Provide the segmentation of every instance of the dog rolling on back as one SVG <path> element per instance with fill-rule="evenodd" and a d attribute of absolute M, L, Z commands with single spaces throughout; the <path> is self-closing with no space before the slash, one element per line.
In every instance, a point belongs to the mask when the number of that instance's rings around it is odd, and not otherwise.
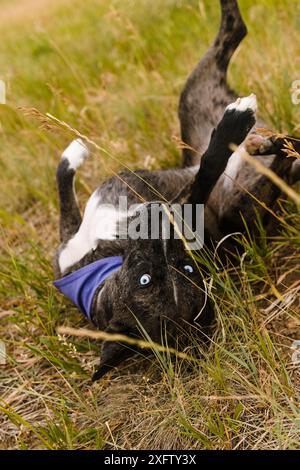
<path fill-rule="evenodd" d="M 60 205 L 60 244 L 55 259 L 57 287 L 77 305 L 96 327 L 110 333 L 120 333 L 136 339 L 146 333 L 153 341 L 160 342 L 164 330 L 172 339 L 180 329 L 196 322 L 200 330 L 207 331 L 213 320 L 213 310 L 205 292 L 203 280 L 205 275 L 194 262 L 184 240 L 174 236 L 164 237 L 165 219 L 161 220 L 157 238 L 138 239 L 120 236 L 120 214 L 118 209 L 120 197 L 126 196 L 129 204 L 139 204 L 138 211 L 144 210 L 150 223 L 154 206 L 163 212 L 169 211 L 167 201 L 180 205 L 189 204 L 195 209 L 199 204 L 205 204 L 205 221 L 204 242 L 208 246 L 234 231 L 244 229 L 243 217 L 246 221 L 252 220 L 257 209 L 267 224 L 267 216 L 247 193 L 251 193 L 272 208 L 280 193 L 272 183 L 243 162 L 238 149 L 233 153 L 230 144 L 246 147 L 257 158 L 283 178 L 289 178 L 294 160 L 283 156 L 283 142 L 264 139 L 254 133 L 257 106 L 255 94 L 239 99 L 229 88 L 226 81 L 226 72 L 232 55 L 247 32 L 235 0 L 221 0 L 222 19 L 219 32 L 212 46 L 189 77 L 180 99 L 179 114 L 183 141 L 190 147 L 183 150 L 183 168 L 157 171 L 124 172 L 103 183 L 89 199 L 82 219 L 74 190 L 75 172 L 88 156 L 88 149 L 82 141 L 76 139 L 64 152 L 57 170 L 57 177 Z M 93 377 L 94 381 L 137 351 L 121 343 L 103 342 L 99 367 Z M 127 222 L 136 215 L 126 211 L 122 216 Z"/>

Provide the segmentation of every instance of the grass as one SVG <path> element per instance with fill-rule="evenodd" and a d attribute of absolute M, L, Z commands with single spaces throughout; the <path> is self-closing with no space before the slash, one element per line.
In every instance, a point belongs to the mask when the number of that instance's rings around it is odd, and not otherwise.
<path fill-rule="evenodd" d="M 300 449 L 300 367 L 292 362 L 292 341 L 300 339 L 299 280 L 300 213 L 291 201 L 283 201 L 281 231 L 267 243 L 263 227 L 257 219 L 261 232 L 261 241 L 243 240 L 245 253 L 239 267 L 217 271 L 213 262 L 207 262 L 214 283 L 211 292 L 217 314 L 217 330 L 203 360 L 171 359 L 167 353 L 161 352 L 150 358 L 139 357 L 125 363 L 123 367 L 92 386 L 89 381 L 93 366 L 98 360 L 99 345 L 92 338 L 57 335 L 57 326 L 86 327 L 86 323 L 74 307 L 64 301 L 52 287 L 51 257 L 58 240 L 58 213 L 54 174 L 59 155 L 71 138 L 67 132 L 49 132 L 20 108 L 35 108 L 44 113 L 48 112 L 87 135 L 113 155 L 114 160 L 99 152 L 86 164 L 77 182 L 82 207 L 96 184 L 125 164 L 133 168 L 167 168 L 180 162 L 180 153 L 172 139 L 179 134 L 176 112 L 179 93 L 189 72 L 211 41 L 217 29 L 219 15 L 218 2 L 161 0 L 63 1 L 1 1 L 1 33 L 0 76 L 8 86 L 7 106 L 0 106 L 1 147 L 0 152 L 1 183 L 0 202 L 1 237 L 0 246 L 0 339 L 5 342 L 8 355 L 7 364 L 0 367 L 0 448 L 35 449 L 39 448 L 60 449 Z M 257 93 L 261 115 L 275 131 L 295 133 L 299 132 L 300 107 L 291 104 L 290 84 L 299 77 L 300 44 L 298 39 L 300 3 L 288 0 L 239 1 L 249 29 L 249 35 L 236 55 L 229 74 L 231 84 L 242 94 Z M 185 352 L 195 358 L 202 346 L 191 338 L 191 347 Z"/>

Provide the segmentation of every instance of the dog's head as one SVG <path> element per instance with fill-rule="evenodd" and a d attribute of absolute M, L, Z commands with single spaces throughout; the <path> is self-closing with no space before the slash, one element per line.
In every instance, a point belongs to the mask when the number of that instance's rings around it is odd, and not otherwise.
<path fill-rule="evenodd" d="M 201 271 L 188 250 L 186 242 L 178 234 L 174 228 L 174 221 L 168 225 L 166 234 L 166 226 L 170 221 L 170 217 L 163 217 L 158 223 L 158 229 L 153 239 L 153 224 L 157 226 L 157 218 L 153 223 L 153 203 L 144 207 L 148 221 L 146 236 L 136 239 L 132 237 L 128 239 L 124 250 L 122 266 L 117 270 L 100 286 L 94 296 L 91 312 L 91 320 L 100 329 L 113 334 L 120 334 L 135 338 L 150 337 L 152 341 L 160 343 L 166 332 L 170 340 L 175 337 L 176 332 L 186 328 L 188 323 L 193 323 L 196 318 L 199 327 L 206 326 L 212 321 L 212 310 L 206 292 Z M 105 341 L 102 346 L 100 367 L 93 376 L 94 381 L 104 375 L 109 370 L 137 351 L 135 347 L 110 341 Z M 156 208 L 161 212 L 162 204 L 156 203 Z M 135 216 L 130 219 L 137 226 Z M 141 231 L 140 221 L 138 227 Z"/>

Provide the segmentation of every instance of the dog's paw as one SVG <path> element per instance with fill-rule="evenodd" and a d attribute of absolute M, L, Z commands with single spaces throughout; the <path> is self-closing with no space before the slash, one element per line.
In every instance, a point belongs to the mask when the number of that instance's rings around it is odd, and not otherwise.
<path fill-rule="evenodd" d="M 270 139 L 257 134 L 249 134 L 245 140 L 244 146 L 246 151 L 251 155 L 260 155 L 267 154 L 272 149 L 273 145 L 273 144 Z"/>
<path fill-rule="evenodd" d="M 227 106 L 221 124 L 225 141 L 238 145 L 239 145 L 244 141 L 248 134 L 254 126 L 256 121 L 256 117 L 257 103 L 255 94 L 251 94 L 250 96 L 243 98 L 239 98 L 233 103 Z"/>
<path fill-rule="evenodd" d="M 89 151 L 82 139 L 76 139 L 71 142 L 69 146 L 65 149 L 62 155 L 62 159 L 67 159 L 69 163 L 69 168 L 75 170 L 80 166 L 81 166 L 84 161 L 89 155 Z"/>
<path fill-rule="evenodd" d="M 257 102 L 256 95 L 252 94 L 248 96 L 243 98 L 238 98 L 235 102 L 228 105 L 226 109 L 226 111 L 237 111 L 242 113 L 246 111 L 250 111 L 255 114 L 257 110 Z"/>

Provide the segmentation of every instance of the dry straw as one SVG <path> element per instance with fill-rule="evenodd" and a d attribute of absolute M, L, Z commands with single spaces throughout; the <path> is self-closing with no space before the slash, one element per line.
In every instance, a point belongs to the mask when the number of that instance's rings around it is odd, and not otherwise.
<path fill-rule="evenodd" d="M 130 345 L 136 346 L 141 349 L 145 349 L 152 350 L 160 352 L 165 352 L 174 355 L 179 358 L 193 362 L 198 362 L 196 358 L 194 358 L 183 352 L 178 351 L 171 347 L 166 347 L 160 344 L 150 341 L 146 341 L 141 339 L 137 339 L 131 338 L 125 335 L 119 334 L 113 334 L 102 331 L 93 331 L 85 328 L 77 329 L 75 328 L 61 326 L 57 328 L 57 333 L 61 335 L 68 335 L 80 337 L 88 337 L 97 340 L 116 342 L 124 343 Z"/>

